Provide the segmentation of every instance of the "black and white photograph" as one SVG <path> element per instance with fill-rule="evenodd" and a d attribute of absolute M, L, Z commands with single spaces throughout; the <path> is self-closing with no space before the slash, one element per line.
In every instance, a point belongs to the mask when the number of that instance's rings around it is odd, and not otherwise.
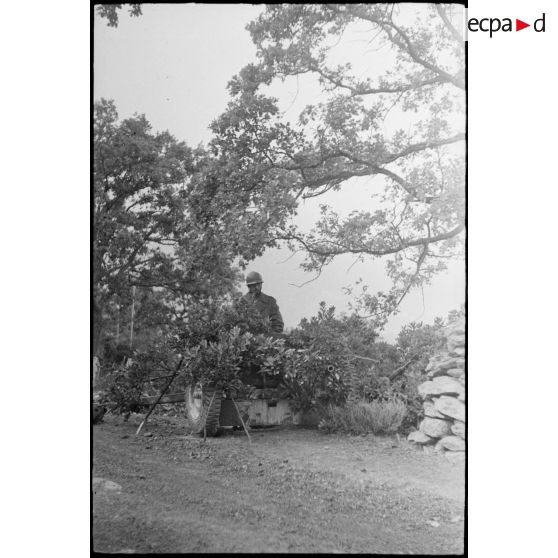
<path fill-rule="evenodd" d="M 463 554 L 465 541 L 466 389 L 466 103 L 465 7 L 460 3 L 286 4 L 148 4 L 95 4 L 93 13 L 92 446 L 92 550 L 101 553 L 289 553 Z"/>
<path fill-rule="evenodd" d="M 2 555 L 54 557 L 217 554 L 327 554 L 538 557 L 556 555 L 556 413 L 557 373 L 556 144 L 556 6 L 548 0 L 331 4 L 158 2 L 131 4 L 29 0 L 3 4 L 2 53 L 1 343 L 2 397 Z"/>

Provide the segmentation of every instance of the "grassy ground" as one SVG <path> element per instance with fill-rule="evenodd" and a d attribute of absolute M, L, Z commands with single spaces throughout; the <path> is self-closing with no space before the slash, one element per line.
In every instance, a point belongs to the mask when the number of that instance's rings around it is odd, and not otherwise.
<path fill-rule="evenodd" d="M 449 463 L 439 454 L 427 454 L 403 441 L 385 438 L 332 436 L 308 428 L 252 430 L 252 446 L 241 432 L 203 441 L 187 435 L 184 423 L 179 419 L 156 417 L 137 438 L 135 432 L 140 416 L 127 423 L 110 416 L 94 428 L 94 525 L 94 550 L 104 552 L 327 552 L 433 554 L 459 554 L 463 552 L 463 520 L 464 476 L 463 466 Z"/>

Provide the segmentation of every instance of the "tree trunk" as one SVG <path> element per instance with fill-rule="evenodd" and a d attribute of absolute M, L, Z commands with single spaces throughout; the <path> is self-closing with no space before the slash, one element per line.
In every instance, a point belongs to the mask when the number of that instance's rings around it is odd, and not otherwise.
<path fill-rule="evenodd" d="M 103 326 L 102 319 L 102 308 L 96 299 L 93 299 L 93 334 L 92 353 L 91 357 L 100 357 L 100 353 L 102 345 L 101 341 L 102 341 Z"/>

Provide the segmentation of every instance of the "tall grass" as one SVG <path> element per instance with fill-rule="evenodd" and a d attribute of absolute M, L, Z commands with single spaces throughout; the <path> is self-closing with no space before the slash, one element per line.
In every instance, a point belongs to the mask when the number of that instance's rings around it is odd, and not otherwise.
<path fill-rule="evenodd" d="M 322 418 L 318 427 L 328 433 L 346 433 L 359 435 L 368 433 L 379 434 L 389 434 L 396 433 L 400 427 L 406 414 L 406 406 L 402 401 L 394 399 L 386 401 L 373 401 L 369 403 L 364 401 L 343 407 L 329 406 L 322 411 Z"/>

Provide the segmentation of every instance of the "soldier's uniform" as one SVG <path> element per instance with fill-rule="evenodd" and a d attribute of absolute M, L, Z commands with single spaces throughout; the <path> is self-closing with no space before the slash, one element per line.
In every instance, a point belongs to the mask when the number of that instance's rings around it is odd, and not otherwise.
<path fill-rule="evenodd" d="M 247 303 L 255 306 L 262 317 L 270 319 L 271 325 L 271 330 L 277 333 L 281 333 L 284 328 L 284 323 L 275 298 L 271 296 L 261 293 L 256 294 L 248 293 L 241 298 Z"/>
<path fill-rule="evenodd" d="M 250 291 L 241 298 L 243 303 L 255 309 L 263 319 L 269 320 L 272 334 L 281 336 L 284 327 L 284 323 L 277 304 L 276 299 L 261 292 L 263 280 L 262 276 L 257 272 L 252 271 L 246 275 L 246 285 Z M 245 384 L 265 389 L 266 387 L 275 388 L 281 380 L 281 375 L 277 374 L 267 379 L 265 373 L 261 373 L 260 368 L 256 363 L 251 363 L 241 371 L 240 378 Z"/>

